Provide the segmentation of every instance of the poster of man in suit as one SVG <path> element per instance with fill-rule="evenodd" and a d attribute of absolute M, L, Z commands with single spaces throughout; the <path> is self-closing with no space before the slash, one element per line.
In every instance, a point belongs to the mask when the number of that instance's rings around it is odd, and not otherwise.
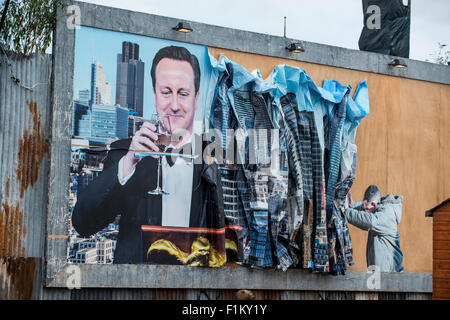
<path fill-rule="evenodd" d="M 205 71 L 204 55 L 195 56 L 187 47 L 200 47 L 196 51 L 200 53 L 203 47 L 144 37 L 143 42 L 158 42 L 151 46 L 153 52 L 145 52 L 140 44 L 129 41 L 122 41 L 122 53 L 117 55 L 115 105 L 110 102 L 111 88 L 105 66 L 92 59 L 90 92 L 79 90 L 79 99 L 74 101 L 74 129 L 72 143 L 71 196 L 76 193 L 72 202 L 71 231 L 69 261 L 76 263 L 155 263 L 209 266 L 219 266 L 225 263 L 225 232 L 220 174 L 216 164 L 202 161 L 198 162 L 187 156 L 202 148 L 201 130 L 196 129 L 196 119 L 202 119 L 203 101 L 208 100 L 202 92 L 202 67 Z M 143 82 L 149 75 L 152 80 Z M 143 61 L 144 56 L 153 58 Z M 151 111 L 146 107 L 152 103 Z"/>

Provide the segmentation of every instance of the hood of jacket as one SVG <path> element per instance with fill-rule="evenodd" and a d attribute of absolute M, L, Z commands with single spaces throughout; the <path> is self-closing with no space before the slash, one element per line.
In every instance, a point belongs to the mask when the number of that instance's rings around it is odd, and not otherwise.
<path fill-rule="evenodd" d="M 401 220 L 402 216 L 402 204 L 403 196 L 401 195 L 395 195 L 389 194 L 381 198 L 381 205 L 384 206 L 389 207 L 393 212 L 395 216 L 397 224 L 399 224 Z"/>

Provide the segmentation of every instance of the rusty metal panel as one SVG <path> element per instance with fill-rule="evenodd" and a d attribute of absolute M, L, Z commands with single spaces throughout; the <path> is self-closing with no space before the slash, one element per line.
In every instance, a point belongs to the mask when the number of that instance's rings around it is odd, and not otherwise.
<path fill-rule="evenodd" d="M 50 90 L 51 56 L 47 55 L 34 55 L 30 57 L 19 57 L 11 54 L 10 56 L 0 53 L 0 60 L 2 64 L 0 71 L 0 148 L 1 152 L 0 157 L 0 197 L 2 204 L 3 232 L 3 238 L 0 238 L 0 256 L 42 257 L 44 245 L 44 238 L 42 234 L 47 197 L 48 153 L 48 141 L 50 122 L 49 114 L 50 106 Z M 12 81 L 11 76 L 15 77 L 19 82 Z"/>
<path fill-rule="evenodd" d="M 154 294 L 154 290 L 152 289 L 113 289 L 112 292 L 112 300 L 153 300 Z"/>
<path fill-rule="evenodd" d="M 45 275 L 44 264 L 39 262 L 37 270 L 37 275 L 34 286 L 35 290 L 34 289 L 33 299 L 42 300 L 70 300 L 70 291 L 66 288 L 45 288 L 44 283 Z M 42 258 L 41 261 L 42 262 Z"/>
<path fill-rule="evenodd" d="M 223 300 L 222 296 L 221 295 L 222 291 L 220 290 L 215 290 L 190 289 L 186 290 L 186 299 L 189 300 Z"/>
<path fill-rule="evenodd" d="M 54 288 L 47 288 L 43 287 L 43 283 L 39 282 L 38 284 L 35 284 L 40 286 L 40 290 L 39 295 L 37 299 L 40 300 L 69 300 L 70 298 L 70 290 L 66 289 Z"/>
<path fill-rule="evenodd" d="M 282 298 L 282 292 L 284 291 L 278 290 L 255 290 L 254 292 L 255 296 L 255 300 L 281 300 Z"/>
<path fill-rule="evenodd" d="M 355 294 L 354 292 L 340 291 L 320 291 L 322 292 L 318 292 L 318 299 L 321 300 L 355 300 Z"/>
<path fill-rule="evenodd" d="M 354 300 L 358 299 L 362 300 L 366 300 L 366 296 L 362 295 L 358 292 L 344 291 L 284 291 L 282 298 L 284 300 Z M 376 295 L 377 293 L 373 293 Z"/>
<path fill-rule="evenodd" d="M 32 299 L 36 280 L 36 266 L 39 261 L 37 258 L 9 257 L 2 257 L 0 260 L 0 292 L 1 296 L 0 299 Z"/>
<path fill-rule="evenodd" d="M 282 296 L 282 300 L 318 300 L 318 292 L 314 291 L 301 291 L 291 290 L 287 290 L 283 292 Z"/>
<path fill-rule="evenodd" d="M 102 289 L 82 289 L 78 290 L 76 289 L 72 289 L 71 292 L 71 300 L 111 300 L 112 298 L 112 291 L 114 290 Z"/>
<path fill-rule="evenodd" d="M 377 292 L 357 292 L 355 295 L 355 300 L 379 300 L 379 293 Z"/>
<path fill-rule="evenodd" d="M 237 290 L 221 290 L 220 293 L 220 300 L 235 300 L 237 299 L 236 294 Z"/>
<path fill-rule="evenodd" d="M 407 300 L 431 300 L 432 298 L 432 294 L 422 293 L 406 293 L 405 298 Z"/>
<path fill-rule="evenodd" d="M 27 57 L 0 50 L 0 57 L 0 184 L 0 298 L 19 299 L 30 299 L 36 297 L 39 286 L 36 282 L 44 253 L 45 238 L 44 233 L 45 228 L 49 163 L 48 152 L 49 148 L 48 141 L 50 122 L 50 81 L 52 60 L 50 55 L 36 54 Z"/>
<path fill-rule="evenodd" d="M 406 298 L 406 293 L 402 292 L 380 292 L 379 295 L 379 300 L 405 300 Z"/>
<path fill-rule="evenodd" d="M 76 289 L 70 290 L 66 289 L 44 288 L 43 293 L 40 299 L 45 299 L 60 300 L 64 299 L 81 300 L 179 300 L 237 300 L 237 290 L 215 290 L 189 289 L 185 290 L 181 289 L 92 289 Z M 284 291 L 274 290 L 252 290 L 254 297 L 253 301 L 264 300 L 383 300 L 431 300 L 431 294 L 427 293 L 396 293 L 374 292 L 357 292 L 335 291 L 306 291 L 288 290 Z"/>
<path fill-rule="evenodd" d="M 154 289 L 154 300 L 185 300 L 186 298 L 186 289 Z"/>

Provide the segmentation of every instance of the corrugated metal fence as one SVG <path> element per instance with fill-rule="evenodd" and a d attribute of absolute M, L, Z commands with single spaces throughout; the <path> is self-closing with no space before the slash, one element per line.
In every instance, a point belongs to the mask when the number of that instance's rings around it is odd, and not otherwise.
<path fill-rule="evenodd" d="M 51 56 L 45 55 L 34 55 L 30 57 L 21 57 L 14 54 L 1 52 L 0 57 L 0 197 L 1 204 L 0 217 L 0 298 L 19 299 L 28 299 L 36 296 L 41 270 L 41 262 L 44 255 L 46 210 L 49 162 L 47 141 L 50 125 L 49 113 L 50 109 L 50 94 Z"/>
<path fill-rule="evenodd" d="M 0 216 L 0 299 L 73 299 L 162 299 L 223 300 L 236 299 L 236 290 L 148 289 L 56 289 L 43 287 L 45 277 L 43 267 L 46 231 L 46 210 L 49 197 L 48 191 L 49 153 L 50 147 L 48 143 L 51 130 L 51 84 L 52 56 L 37 54 L 30 57 L 23 57 L 1 51 L 0 56 L 0 198 L 1 205 Z M 432 294 L 314 291 L 254 290 L 255 299 L 279 300 L 284 299 L 343 300 L 366 299 L 430 299 Z"/>

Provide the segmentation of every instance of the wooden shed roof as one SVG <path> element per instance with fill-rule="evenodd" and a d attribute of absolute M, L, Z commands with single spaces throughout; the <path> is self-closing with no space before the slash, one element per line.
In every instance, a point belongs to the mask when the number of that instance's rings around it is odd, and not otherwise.
<path fill-rule="evenodd" d="M 432 217 L 435 210 L 436 210 L 448 204 L 450 204 L 450 198 L 448 198 L 448 199 L 444 201 L 438 205 L 434 207 L 433 208 L 426 211 L 425 214 L 426 217 Z"/>

